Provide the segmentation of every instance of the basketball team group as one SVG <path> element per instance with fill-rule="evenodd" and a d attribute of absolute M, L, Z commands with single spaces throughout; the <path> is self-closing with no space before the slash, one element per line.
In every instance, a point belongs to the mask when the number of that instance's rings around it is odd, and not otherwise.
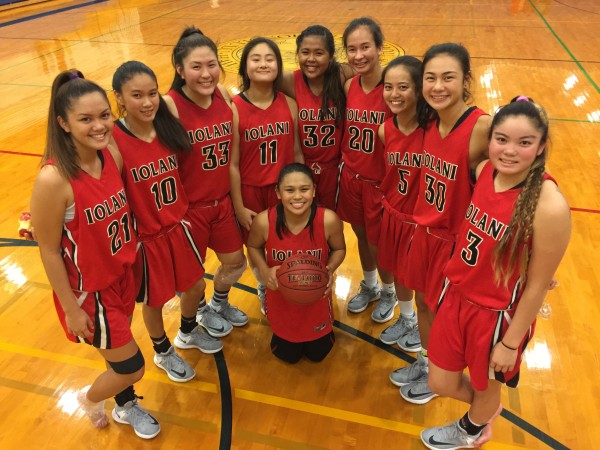
<path fill-rule="evenodd" d="M 194 26 L 186 27 L 172 51 L 173 80 L 167 94 L 161 96 L 154 71 L 142 62 L 127 61 L 116 69 L 111 83 L 119 113 L 116 122 L 105 90 L 76 69 L 61 72 L 52 83 L 46 149 L 31 199 L 31 219 L 61 325 L 69 340 L 95 346 L 108 368 L 77 394 L 78 403 L 96 428 L 109 425 L 103 401 L 114 396 L 113 421 L 130 425 L 139 437 L 149 440 L 160 433 L 160 423 L 139 404 L 133 385 L 143 377 L 145 360 L 129 328 L 136 301 L 141 303 L 143 320 L 154 348 L 153 362 L 174 382 L 193 380 L 196 372 L 175 349 L 197 349 L 210 355 L 224 348 L 219 338 L 248 323 L 248 316 L 229 301 L 230 289 L 247 268 L 244 244 L 256 280 L 261 308 L 272 330 L 271 353 L 286 363 L 323 360 L 334 346 L 332 291 L 334 274 L 346 255 L 342 221 L 349 223 L 356 237 L 363 276 L 358 292 L 347 303 L 348 312 L 359 314 L 369 309 L 372 321 L 391 324 L 381 333 L 380 341 L 417 354 L 416 362 L 389 374 L 404 400 L 421 405 L 441 395 L 467 402 L 469 410 L 452 424 L 422 430 L 421 439 L 429 449 L 477 448 L 491 439 L 493 420 L 501 413 L 501 384 L 517 387 L 521 357 L 533 334 L 536 318 L 569 242 L 571 223 L 568 204 L 545 167 L 550 141 L 548 119 L 543 107 L 521 93 L 491 116 L 470 103 L 472 75 L 468 50 L 457 42 L 432 45 L 422 57 L 400 56 L 383 67 L 380 61 L 384 39 L 380 26 L 371 17 L 353 19 L 342 34 L 348 64 L 337 63 L 333 34 L 325 27 L 312 24 L 296 38 L 299 70 L 284 73 L 281 53 L 275 42 L 262 36 L 251 39 L 244 47 L 239 68 L 240 93 L 232 97 L 218 81 L 223 73 L 215 43 Z M 299 252 L 319 258 L 330 279 L 323 297 L 306 304 L 288 301 L 278 289 L 277 267 Z M 182 320 L 172 344 L 165 331 L 162 307 L 178 293 Z M 209 246 L 219 260 L 212 298 L 206 299 L 203 262 Z"/>

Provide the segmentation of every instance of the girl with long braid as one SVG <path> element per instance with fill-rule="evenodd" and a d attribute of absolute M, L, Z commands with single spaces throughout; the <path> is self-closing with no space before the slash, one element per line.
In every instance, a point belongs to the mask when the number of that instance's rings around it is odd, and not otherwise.
<path fill-rule="evenodd" d="M 462 223 L 454 252 L 444 272 L 446 278 L 431 331 L 429 351 L 429 385 L 435 393 L 470 403 L 470 410 L 459 420 L 449 425 L 424 430 L 421 435 L 424 444 L 430 449 L 469 448 L 481 445 L 491 438 L 491 426 L 485 426 L 501 412 L 500 391 L 502 383 L 517 387 L 521 357 L 533 334 L 536 316 L 551 285 L 552 278 L 567 248 L 571 229 L 569 206 L 554 181 L 544 170 L 548 149 L 548 121 L 544 110 L 527 97 L 518 97 L 495 114 L 489 134 L 489 159 L 477 167 L 477 184 Z M 462 373 L 468 366 L 470 379 Z"/>

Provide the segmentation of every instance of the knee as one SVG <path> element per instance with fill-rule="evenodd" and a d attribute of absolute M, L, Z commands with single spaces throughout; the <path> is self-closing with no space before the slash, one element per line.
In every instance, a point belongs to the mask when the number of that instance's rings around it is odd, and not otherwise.
<path fill-rule="evenodd" d="M 218 270 L 217 274 L 220 281 L 227 285 L 231 285 L 238 281 L 244 272 L 247 266 L 247 262 L 245 256 L 241 252 L 240 257 L 234 261 L 223 263 Z"/>
<path fill-rule="evenodd" d="M 455 395 L 459 388 L 460 387 L 446 379 L 433 375 L 430 373 L 428 377 L 428 384 L 431 390 L 436 394 L 443 397 L 451 397 L 455 398 Z"/>
<path fill-rule="evenodd" d="M 122 361 L 115 362 L 109 361 L 108 362 L 113 371 L 121 377 L 128 384 L 134 384 L 142 378 L 145 372 L 145 363 L 144 358 L 140 350 L 138 349 L 137 353 L 131 357 Z"/>
<path fill-rule="evenodd" d="M 417 307 L 420 312 L 425 312 L 429 309 L 428 308 L 425 302 L 425 297 L 424 293 L 419 292 L 415 292 L 415 302 Z"/>
<path fill-rule="evenodd" d="M 204 293 L 206 288 L 206 284 L 204 278 L 200 278 L 191 288 L 186 291 L 186 295 L 187 294 L 193 297 L 191 298 L 197 299 L 201 297 Z"/>

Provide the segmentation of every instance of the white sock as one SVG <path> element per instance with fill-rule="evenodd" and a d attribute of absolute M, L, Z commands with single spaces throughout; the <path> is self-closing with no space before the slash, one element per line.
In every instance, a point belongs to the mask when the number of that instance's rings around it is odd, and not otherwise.
<path fill-rule="evenodd" d="M 364 280 L 367 287 L 372 288 L 376 287 L 377 285 L 377 270 L 372 270 L 374 271 L 363 271 Z"/>
<path fill-rule="evenodd" d="M 408 301 L 399 301 L 401 315 L 402 315 L 408 318 L 412 318 L 414 316 L 415 312 L 412 299 Z"/>

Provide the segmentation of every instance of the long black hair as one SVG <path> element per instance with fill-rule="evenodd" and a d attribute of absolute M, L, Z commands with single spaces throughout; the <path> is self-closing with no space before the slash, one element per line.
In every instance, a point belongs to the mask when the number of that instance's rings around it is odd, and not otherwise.
<path fill-rule="evenodd" d="M 288 174 L 295 173 L 301 173 L 307 176 L 314 185 L 314 182 L 311 169 L 304 164 L 300 163 L 290 163 L 283 167 L 279 174 L 276 186 L 278 191 L 283 180 Z M 276 207 L 276 226 L 275 228 L 277 236 L 281 239 L 283 239 L 283 233 L 288 233 L 289 231 L 285 223 L 284 207 L 282 203 L 278 203 Z M 314 239 L 313 223 L 317 208 L 317 203 L 313 198 L 309 219 L 305 227 L 309 227 L 310 228 L 309 232 L 311 240 Z"/>
<path fill-rule="evenodd" d="M 336 55 L 334 38 L 330 30 L 321 25 L 311 25 L 302 31 L 296 38 L 296 52 L 298 55 L 302 43 L 305 37 L 312 36 L 316 36 L 322 38 L 326 49 L 331 59 L 324 75 L 323 90 L 322 94 L 321 117 L 325 120 L 330 119 L 335 119 L 337 125 L 341 126 L 343 121 L 346 105 L 346 96 L 341 81 L 341 66 L 334 56 Z M 329 104 L 333 104 L 336 108 L 335 116 L 330 118 L 329 109 Z"/>
<path fill-rule="evenodd" d="M 153 125 L 159 140 L 164 146 L 174 151 L 191 151 L 192 147 L 185 129 L 181 123 L 170 111 L 166 103 L 159 93 L 159 105 L 155 116 L 153 120 Z M 113 90 L 121 95 L 123 86 L 135 76 L 139 74 L 144 74 L 149 76 L 156 84 L 158 89 L 158 84 L 156 75 L 148 66 L 141 62 L 137 61 L 128 61 L 119 66 L 113 75 L 112 86 Z M 124 116 L 126 112 L 123 107 L 119 105 L 119 115 Z"/>

